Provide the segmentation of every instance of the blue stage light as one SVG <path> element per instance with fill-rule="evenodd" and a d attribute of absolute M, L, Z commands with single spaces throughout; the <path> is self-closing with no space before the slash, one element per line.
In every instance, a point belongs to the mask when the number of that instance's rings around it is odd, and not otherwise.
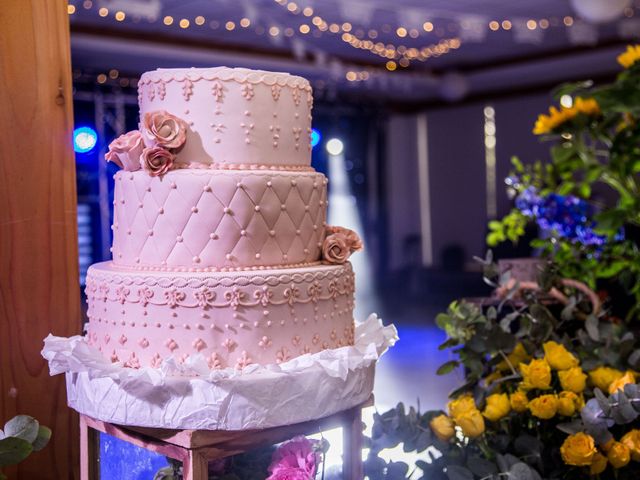
<path fill-rule="evenodd" d="M 321 139 L 321 135 L 319 131 L 315 129 L 312 129 L 311 134 L 311 144 L 312 148 L 319 144 L 319 143 Z"/>
<path fill-rule="evenodd" d="M 86 153 L 92 150 L 95 146 L 97 142 L 97 132 L 93 128 L 84 126 L 76 128 L 73 133 L 73 137 L 74 151 L 78 153 Z"/>

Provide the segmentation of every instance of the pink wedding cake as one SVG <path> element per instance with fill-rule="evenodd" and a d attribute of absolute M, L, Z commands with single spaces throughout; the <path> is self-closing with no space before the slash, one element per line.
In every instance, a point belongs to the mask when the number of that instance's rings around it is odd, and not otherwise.
<path fill-rule="evenodd" d="M 349 345 L 354 343 L 354 275 L 347 258 L 362 246 L 355 232 L 326 225 L 327 179 L 310 166 L 312 90 L 307 80 L 290 74 L 220 67 L 203 69 L 161 69 L 143 74 L 139 83 L 140 129 L 121 136 L 110 145 L 106 158 L 122 167 L 115 177 L 112 261 L 95 264 L 88 271 L 86 286 L 89 320 L 86 339 L 113 362 L 132 368 L 161 366 L 168 358 L 183 363 L 200 354 L 212 369 L 243 368 L 251 364 L 280 363 L 303 354 Z"/>

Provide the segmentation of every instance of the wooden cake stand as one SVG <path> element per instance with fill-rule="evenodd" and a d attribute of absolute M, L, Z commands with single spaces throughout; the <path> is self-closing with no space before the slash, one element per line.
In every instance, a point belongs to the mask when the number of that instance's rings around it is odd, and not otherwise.
<path fill-rule="evenodd" d="M 362 408 L 373 405 L 373 397 L 362 404 L 352 408 L 321 419 L 295 424 L 259 430 L 229 431 L 177 430 L 114 425 L 80 414 L 81 480 L 99 480 L 99 432 L 105 433 L 134 445 L 182 462 L 184 480 L 208 480 L 208 462 L 246 452 L 261 446 L 279 443 L 300 435 L 309 435 L 339 427 L 343 427 L 343 479 L 348 480 L 359 480 L 363 479 L 362 462 L 362 432 L 363 428 L 361 416 Z"/>

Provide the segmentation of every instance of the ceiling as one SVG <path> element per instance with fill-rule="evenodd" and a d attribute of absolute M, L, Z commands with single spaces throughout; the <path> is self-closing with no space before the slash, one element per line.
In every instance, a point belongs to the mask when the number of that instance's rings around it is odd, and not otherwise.
<path fill-rule="evenodd" d="M 74 68 L 94 73 L 114 69 L 133 75 L 158 67 L 229 65 L 291 71 L 311 78 L 317 90 L 329 92 L 356 91 L 367 95 L 419 101 L 455 100 L 474 94 L 484 79 L 487 88 L 508 88 L 518 84 L 554 82 L 567 75 L 567 68 L 558 70 L 557 60 L 573 62 L 570 71 L 574 74 L 589 73 L 596 65 L 604 75 L 615 70 L 615 52 L 629 39 L 640 34 L 640 0 L 601 0 L 605 2 L 630 1 L 630 6 L 614 21 L 598 25 L 585 22 L 567 0 L 337 0 L 70 0 L 70 14 Z M 602 62 L 594 63 L 592 56 L 600 52 Z M 546 70 L 545 74 L 534 80 L 531 76 Z M 499 73 L 502 82 L 489 79 Z"/>

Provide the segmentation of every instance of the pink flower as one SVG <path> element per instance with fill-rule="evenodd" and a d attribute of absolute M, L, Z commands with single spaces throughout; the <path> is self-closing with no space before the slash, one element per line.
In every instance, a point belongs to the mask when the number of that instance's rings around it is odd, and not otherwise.
<path fill-rule="evenodd" d="M 155 147 L 149 147 L 144 149 L 140 158 L 140 166 L 144 169 L 152 176 L 157 176 L 165 174 L 172 166 L 175 158 L 174 154 L 162 147 L 157 146 Z"/>
<path fill-rule="evenodd" d="M 339 264 L 345 263 L 349 257 L 353 252 L 361 250 L 363 246 L 359 236 L 353 231 L 342 227 L 328 226 L 326 230 L 327 235 L 322 245 L 322 255 L 324 260 L 330 263 Z"/>
<path fill-rule="evenodd" d="M 114 163 L 124 170 L 131 171 L 136 171 L 140 169 L 140 156 L 143 152 L 144 146 L 142 135 L 138 130 L 134 130 L 120 136 L 111 142 L 109 146 L 109 150 L 105 156 L 106 160 Z"/>
<path fill-rule="evenodd" d="M 316 471 L 320 458 L 316 448 L 319 442 L 310 440 L 303 436 L 298 436 L 279 446 L 273 455 L 269 469 L 270 475 L 266 480 L 312 480 L 315 476 Z"/>
<path fill-rule="evenodd" d="M 143 131 L 145 138 L 145 144 L 148 146 L 160 146 L 169 149 L 178 149 L 185 143 L 187 126 L 185 122 L 179 118 L 163 110 L 151 112 L 146 113 L 143 120 Z"/>
<path fill-rule="evenodd" d="M 356 232 L 350 229 L 338 226 L 326 226 L 326 234 L 329 235 L 338 233 L 344 235 L 351 252 L 359 251 L 363 249 L 363 244 L 360 238 Z"/>

